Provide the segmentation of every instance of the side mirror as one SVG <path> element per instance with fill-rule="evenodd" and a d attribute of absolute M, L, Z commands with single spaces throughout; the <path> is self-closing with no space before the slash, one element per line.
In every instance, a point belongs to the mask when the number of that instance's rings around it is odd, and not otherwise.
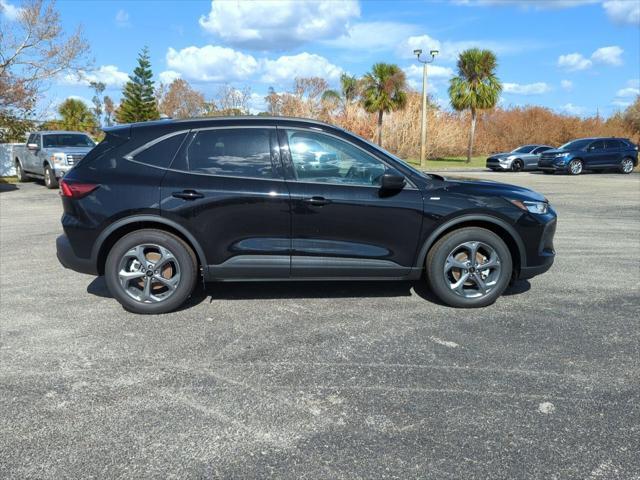
<path fill-rule="evenodd" d="M 34 143 L 28 143 L 27 146 L 28 149 L 32 151 L 35 151 L 39 149 L 38 144 Z"/>
<path fill-rule="evenodd" d="M 393 170 L 387 172 L 382 175 L 381 180 L 381 189 L 386 190 L 401 190 L 406 184 L 406 180 L 404 176 L 398 172 Z"/>

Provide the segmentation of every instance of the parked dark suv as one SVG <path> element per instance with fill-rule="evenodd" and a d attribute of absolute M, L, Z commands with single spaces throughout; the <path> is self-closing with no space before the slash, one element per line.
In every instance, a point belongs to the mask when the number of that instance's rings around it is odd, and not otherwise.
<path fill-rule="evenodd" d="M 626 174 L 631 173 L 638 162 L 638 147 L 629 140 L 620 138 L 585 138 L 571 141 L 556 149 L 545 151 L 542 155 L 537 167 L 545 173 L 566 172 L 573 175 L 579 175 L 585 170 L 596 170 L 615 169 Z"/>
<path fill-rule="evenodd" d="M 438 298 L 455 307 L 481 307 L 496 301 L 512 279 L 532 277 L 549 269 L 553 263 L 556 214 L 542 195 L 523 188 L 491 182 L 454 180 L 419 172 L 380 148 L 340 128 L 311 120 L 259 117 L 149 122 L 108 128 L 105 139 L 68 173 L 61 185 L 64 234 L 57 239 L 58 259 L 68 268 L 95 275 L 104 274 L 109 291 L 126 309 L 141 313 L 162 313 L 178 308 L 190 295 L 198 281 L 279 280 L 416 280 L 426 277 Z"/>

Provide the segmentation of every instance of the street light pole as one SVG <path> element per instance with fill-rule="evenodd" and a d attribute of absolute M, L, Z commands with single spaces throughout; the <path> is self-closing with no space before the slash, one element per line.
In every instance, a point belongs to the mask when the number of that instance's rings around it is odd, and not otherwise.
<path fill-rule="evenodd" d="M 427 65 L 434 61 L 439 52 L 438 50 L 430 50 L 431 59 L 427 60 L 422 60 L 420 57 L 422 53 L 422 49 L 417 49 L 413 51 L 417 58 L 417 60 L 423 64 L 423 74 L 422 97 L 421 134 L 421 145 L 420 164 L 422 168 L 426 168 L 426 151 L 427 129 Z"/>

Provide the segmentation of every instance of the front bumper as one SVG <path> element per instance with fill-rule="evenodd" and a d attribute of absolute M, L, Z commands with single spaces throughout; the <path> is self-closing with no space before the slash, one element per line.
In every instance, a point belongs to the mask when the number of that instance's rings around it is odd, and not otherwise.
<path fill-rule="evenodd" d="M 89 259 L 85 259 L 77 256 L 73 250 L 69 241 L 66 235 L 62 234 L 56 238 L 56 254 L 59 261 L 63 267 L 82 273 L 93 275 L 98 275 L 97 268 L 94 262 Z"/>
<path fill-rule="evenodd" d="M 54 170 L 55 177 L 58 179 L 62 178 L 71 170 L 72 166 L 63 166 L 61 167 L 54 167 L 53 172 Z"/>
<path fill-rule="evenodd" d="M 486 164 L 486 168 L 494 170 L 501 170 L 505 171 L 510 170 L 511 166 L 511 161 L 502 161 L 502 162 L 498 159 L 494 157 L 489 157 L 491 158 L 487 158 Z"/>
<path fill-rule="evenodd" d="M 557 217 L 553 209 L 549 214 L 545 215 L 547 217 L 547 221 L 543 223 L 543 227 L 535 245 L 531 245 L 527 252 L 527 264 L 521 266 L 518 275 L 518 279 L 528 279 L 546 272 L 550 269 L 554 262 L 556 254 L 553 241 L 555 235 L 557 224 Z"/>

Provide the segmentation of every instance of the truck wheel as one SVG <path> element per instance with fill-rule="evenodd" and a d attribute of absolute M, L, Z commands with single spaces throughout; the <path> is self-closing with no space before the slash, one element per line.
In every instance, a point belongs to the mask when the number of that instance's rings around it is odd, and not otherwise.
<path fill-rule="evenodd" d="M 44 174 L 44 178 L 45 186 L 49 189 L 54 189 L 58 188 L 58 182 L 53 171 L 49 165 L 45 166 Z"/>
<path fill-rule="evenodd" d="M 468 227 L 453 231 L 443 236 L 430 250 L 427 256 L 426 265 L 427 276 L 433 292 L 439 299 L 448 305 L 459 308 L 473 308 L 491 305 L 506 290 L 512 275 L 512 260 L 510 252 L 504 241 L 496 234 L 486 229 L 475 227 Z"/>
<path fill-rule="evenodd" d="M 15 164 L 15 168 L 16 174 L 17 177 L 19 182 L 27 182 L 29 179 L 22 168 L 20 161 L 17 160 Z"/>
<path fill-rule="evenodd" d="M 197 262 L 194 252 L 182 239 L 165 231 L 153 229 L 143 229 L 131 233 L 123 237 L 113 246 L 108 255 L 105 266 L 105 281 L 110 292 L 126 310 L 141 314 L 157 314 L 170 312 L 181 306 L 191 294 L 197 282 Z"/>

